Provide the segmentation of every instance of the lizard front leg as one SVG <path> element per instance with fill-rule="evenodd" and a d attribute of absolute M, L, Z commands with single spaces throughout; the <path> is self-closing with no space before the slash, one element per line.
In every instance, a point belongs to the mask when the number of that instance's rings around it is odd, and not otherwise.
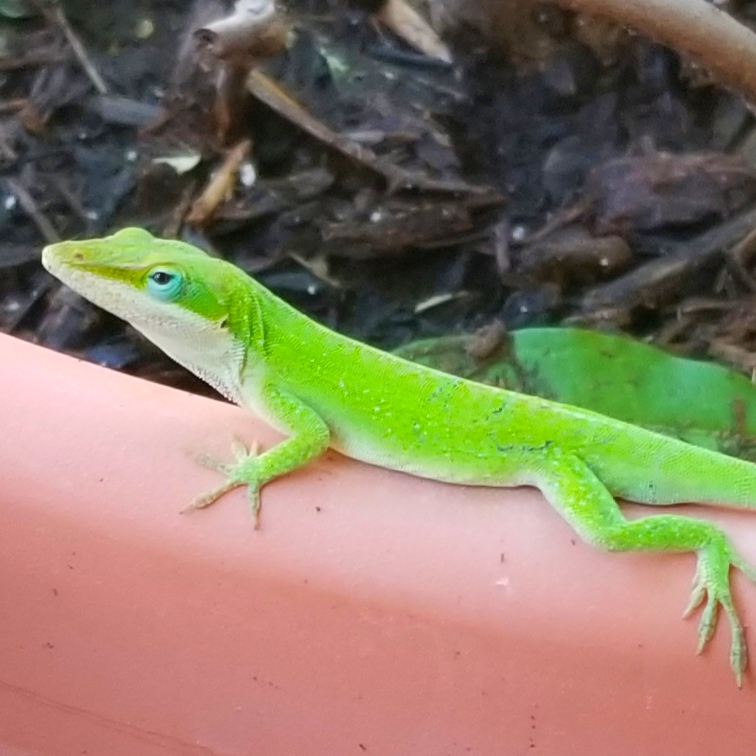
<path fill-rule="evenodd" d="M 227 492 L 241 486 L 246 486 L 248 501 L 254 517 L 255 529 L 259 529 L 261 508 L 260 488 L 268 482 L 304 465 L 324 452 L 328 448 L 330 433 L 327 424 L 315 411 L 294 396 L 268 382 L 261 387 L 261 398 L 268 413 L 277 420 L 277 424 L 291 433 L 290 437 L 258 456 L 256 442 L 248 450 L 239 444 L 234 447 L 235 462 L 224 464 L 205 456 L 198 457 L 197 461 L 226 475 L 226 482 L 204 495 L 197 498 L 185 511 L 207 507 Z"/>

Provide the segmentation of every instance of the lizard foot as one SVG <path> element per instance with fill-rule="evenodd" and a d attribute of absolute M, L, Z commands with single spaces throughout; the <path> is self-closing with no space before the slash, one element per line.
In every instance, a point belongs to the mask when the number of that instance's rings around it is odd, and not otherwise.
<path fill-rule="evenodd" d="M 246 486 L 249 505 L 252 511 L 255 529 L 259 529 L 261 506 L 259 490 L 260 488 L 257 457 L 259 446 L 255 440 L 248 450 L 240 441 L 235 441 L 232 447 L 235 462 L 229 464 L 223 463 L 213 457 L 203 454 L 195 456 L 195 461 L 205 467 L 221 473 L 226 476 L 226 482 L 194 500 L 191 504 L 180 511 L 183 513 L 208 507 L 219 499 L 224 494 L 238 487 Z"/>
<path fill-rule="evenodd" d="M 747 575 L 752 581 L 756 582 L 756 570 L 735 553 L 723 537 L 714 541 L 699 550 L 697 556 L 697 565 L 690 600 L 683 614 L 684 619 L 688 617 L 706 600 L 699 624 L 697 653 L 701 653 L 714 634 L 720 605 L 725 611 L 731 630 L 730 665 L 734 673 L 738 687 L 742 687 L 742 676 L 747 664 L 747 651 L 742 628 L 732 598 L 729 579 L 730 566 L 735 566 Z"/>

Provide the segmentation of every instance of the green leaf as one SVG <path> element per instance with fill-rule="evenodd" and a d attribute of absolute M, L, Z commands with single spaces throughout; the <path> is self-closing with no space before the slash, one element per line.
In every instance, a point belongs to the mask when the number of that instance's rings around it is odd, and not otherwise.
<path fill-rule="evenodd" d="M 742 374 L 719 365 L 677 357 L 655 347 L 621 336 L 570 328 L 533 328 L 513 332 L 494 341 L 493 346 L 482 343 L 492 335 L 454 336 L 414 342 L 396 351 L 402 357 L 467 378 L 581 407 L 666 434 L 709 449 L 756 461 L 756 387 Z M 491 354 L 483 358 L 471 355 L 487 351 Z"/>

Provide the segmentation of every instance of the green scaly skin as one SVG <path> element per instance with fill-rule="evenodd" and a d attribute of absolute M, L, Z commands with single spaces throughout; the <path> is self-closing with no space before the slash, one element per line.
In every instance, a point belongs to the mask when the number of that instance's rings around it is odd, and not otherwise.
<path fill-rule="evenodd" d="M 592 412 L 471 382 L 415 364 L 334 333 L 295 310 L 230 263 L 216 259 L 182 242 L 157 239 L 142 229 L 126 229 L 108 238 L 52 244 L 42 252 L 48 270 L 86 298 L 126 320 L 175 359 L 235 402 L 255 411 L 289 437 L 264 453 L 236 448 L 235 461 L 227 465 L 203 460 L 226 475 L 226 483 L 195 501 L 191 508 L 205 507 L 232 488 L 244 485 L 258 526 L 262 485 L 311 461 L 331 446 L 354 459 L 449 483 L 485 486 L 535 486 L 587 542 L 611 551 L 696 551 L 697 568 L 686 616 L 705 601 L 698 636 L 699 653 L 714 633 L 719 605 L 724 609 L 731 629 L 730 663 L 739 686 L 747 659 L 743 633 L 730 593 L 729 572 L 734 565 L 756 582 L 756 571 L 735 552 L 722 530 L 707 522 L 676 515 L 661 515 L 626 521 L 613 497 L 654 505 L 694 502 L 745 508 L 756 508 L 756 465 L 690 445 Z"/>

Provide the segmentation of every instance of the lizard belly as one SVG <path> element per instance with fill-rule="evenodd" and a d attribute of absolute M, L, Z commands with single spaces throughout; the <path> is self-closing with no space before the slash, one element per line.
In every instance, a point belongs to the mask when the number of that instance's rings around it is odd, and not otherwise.
<path fill-rule="evenodd" d="M 486 443 L 474 450 L 467 444 L 457 444 L 445 434 L 440 438 L 426 437 L 433 431 L 424 429 L 418 424 L 416 441 L 407 443 L 406 433 L 392 431 L 392 427 L 383 425 L 357 429 L 352 423 L 344 427 L 337 421 L 328 423 L 332 433 L 330 446 L 348 457 L 371 464 L 418 476 L 451 483 L 470 485 L 510 486 L 529 484 L 532 476 L 517 470 L 518 466 L 511 455 L 500 453 L 493 442 Z"/>

